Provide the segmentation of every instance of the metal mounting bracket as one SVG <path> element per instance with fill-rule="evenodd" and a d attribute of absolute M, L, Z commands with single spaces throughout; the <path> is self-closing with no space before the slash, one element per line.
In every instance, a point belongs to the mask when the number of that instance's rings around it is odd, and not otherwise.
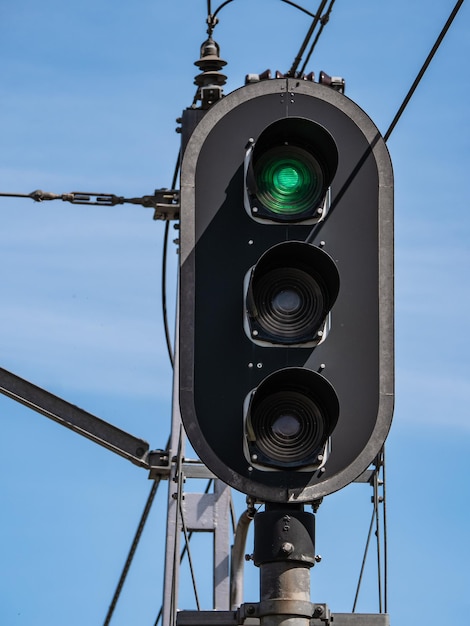
<path fill-rule="evenodd" d="M 244 603 L 235 611 L 180 611 L 177 615 L 176 626 L 257 626 L 261 625 L 260 603 Z M 311 610 L 310 626 L 390 626 L 389 614 L 331 613 L 326 604 L 318 604 L 311 603 Z"/>

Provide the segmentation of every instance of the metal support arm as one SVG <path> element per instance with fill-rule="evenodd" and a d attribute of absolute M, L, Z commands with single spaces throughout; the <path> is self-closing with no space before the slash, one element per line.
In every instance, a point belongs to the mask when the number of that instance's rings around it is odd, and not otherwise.
<path fill-rule="evenodd" d="M 41 388 L 18 376 L 0 367 L 0 393 L 47 417 L 123 457 L 138 466 L 150 469 L 150 464 L 157 454 L 158 462 L 162 463 L 162 455 L 149 451 L 149 444 L 145 441 L 130 434 Z"/>

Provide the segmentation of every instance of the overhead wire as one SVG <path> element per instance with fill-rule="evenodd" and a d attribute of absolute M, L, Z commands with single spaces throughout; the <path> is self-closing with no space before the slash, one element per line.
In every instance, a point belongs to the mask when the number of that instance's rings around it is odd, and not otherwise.
<path fill-rule="evenodd" d="M 361 565 L 352 609 L 352 613 L 356 612 L 359 595 L 363 579 L 364 572 L 373 531 L 375 526 L 375 533 L 377 545 L 377 576 L 379 613 L 387 612 L 387 562 L 386 517 L 384 513 L 381 524 L 379 509 L 379 505 L 383 504 L 383 510 L 385 510 L 385 463 L 384 446 L 376 459 L 372 477 L 370 483 L 373 489 L 372 501 L 373 505 L 372 513 Z M 379 487 L 382 487 L 382 496 L 379 492 Z M 382 561 L 382 549 L 383 547 L 384 559 Z M 383 540 L 380 530 L 383 529 Z M 382 472 L 382 478 L 380 478 L 380 472 Z"/>
<path fill-rule="evenodd" d="M 126 579 L 129 570 L 142 535 L 146 523 L 162 476 L 157 476 L 154 480 L 140 520 L 130 549 L 122 571 L 114 594 L 104 622 L 103 626 L 107 626 L 109 625 Z M 167 439 L 166 450 L 168 450 L 170 443 L 170 438 Z"/>
<path fill-rule="evenodd" d="M 317 33 L 309 51 L 299 73 L 303 75 L 310 60 L 311 56 L 322 33 L 324 28 L 328 22 L 334 5 L 336 0 L 330 0 L 330 4 L 326 11 L 324 15 L 320 17 L 320 27 Z"/>
<path fill-rule="evenodd" d="M 182 506 L 182 498 L 179 498 L 178 505 L 180 509 L 181 523 L 184 536 L 185 540 L 185 545 L 193 588 L 196 604 L 197 610 L 200 611 L 200 603 L 195 574 L 192 556 L 189 542 L 190 540 Z"/>
<path fill-rule="evenodd" d="M 168 246 L 169 236 L 169 229 L 170 227 L 168 219 L 165 224 L 163 240 L 162 265 L 161 284 L 161 297 L 162 315 L 164 327 L 165 337 L 168 355 L 172 369 L 174 366 L 174 357 L 170 334 L 169 327 L 167 307 L 167 287 L 166 283 L 167 265 Z"/>
<path fill-rule="evenodd" d="M 358 599 L 363 577 L 365 567 L 373 529 L 374 528 L 375 514 L 375 509 L 373 509 L 367 537 L 361 566 L 354 600 L 352 609 L 352 613 L 355 613 Z"/>
<path fill-rule="evenodd" d="M 167 350 L 172 369 L 174 366 L 174 351 L 169 326 L 167 306 L 167 286 L 166 282 L 167 268 L 167 263 L 169 236 L 170 221 L 166 220 L 163 239 L 162 265 L 161 280 L 161 298 L 162 314 Z M 177 160 L 174 171 L 173 176 L 171 189 L 175 189 L 179 172 L 181 157 L 181 149 L 178 154 Z"/>
<path fill-rule="evenodd" d="M 151 489 L 142 514 L 141 518 L 125 563 L 121 574 L 114 594 L 107 613 L 103 626 L 109 626 L 121 593 L 138 545 L 150 511 L 161 479 L 158 476 L 153 482 Z"/>
<path fill-rule="evenodd" d="M 384 136 L 385 143 L 388 140 L 414 93 L 428 67 L 449 29 L 464 1 L 465 0 L 458 0 L 450 14 L 445 24 L 437 38 L 433 46 L 410 88 Z"/>
<path fill-rule="evenodd" d="M 283 2 L 296 8 L 302 12 L 303 12 L 313 18 L 315 17 L 315 14 L 312 13 L 303 7 L 302 7 L 296 3 L 290 0 L 280 0 Z"/>
<path fill-rule="evenodd" d="M 291 76 L 295 76 L 297 71 L 298 66 L 302 59 L 302 57 L 315 29 L 320 21 L 322 12 L 327 4 L 328 0 L 321 0 L 321 2 L 317 12 L 313 17 L 312 23 L 308 31 L 293 63 L 288 73 Z"/>
<path fill-rule="evenodd" d="M 187 552 L 189 560 L 189 552 L 188 554 L 189 547 L 189 543 L 195 531 L 191 531 L 185 535 L 185 544 L 180 554 L 180 564 L 181 564 Z M 157 617 L 153 625 L 156 626 L 160 620 L 163 613 L 163 604 L 161 604 Z M 205 489 L 204 494 L 208 494 L 213 483 L 213 479 L 209 479 Z M 183 511 L 181 509 L 181 515 L 183 515 Z"/>
<path fill-rule="evenodd" d="M 212 13 L 211 6 L 211 0 L 207 0 L 207 20 L 208 27 L 207 32 L 210 38 L 211 37 L 215 27 L 219 21 L 217 17 L 219 12 L 234 0 L 226 0 L 218 6 L 214 13 Z M 314 14 L 309 11 L 292 0 L 281 0 L 281 2 L 285 3 L 303 12 L 313 18 L 315 25 L 318 20 L 318 14 Z M 194 98 L 193 105 L 195 105 L 198 98 L 199 89 L 197 90 Z M 307 38 L 304 42 L 305 46 L 309 43 Z M 320 30 L 323 30 L 323 25 Z"/>
<path fill-rule="evenodd" d="M 212 15 L 211 10 L 211 4 L 210 0 L 208 0 L 207 5 L 208 9 L 208 16 L 214 20 L 219 12 L 227 5 L 234 0 L 225 0 L 216 10 Z M 308 15 L 313 18 L 315 18 L 315 14 L 312 13 L 308 10 L 296 3 L 291 0 L 280 0 L 280 1 L 293 7 Z"/>

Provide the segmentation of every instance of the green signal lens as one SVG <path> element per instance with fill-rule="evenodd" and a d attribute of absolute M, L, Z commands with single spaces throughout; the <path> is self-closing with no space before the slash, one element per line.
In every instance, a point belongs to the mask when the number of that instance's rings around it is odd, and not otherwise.
<path fill-rule="evenodd" d="M 277 188 L 282 191 L 286 193 L 291 193 L 296 190 L 297 187 L 301 178 L 299 171 L 293 166 L 289 165 L 285 165 L 280 167 L 275 173 L 274 182 Z"/>
<path fill-rule="evenodd" d="M 309 211 L 313 213 L 318 206 L 324 192 L 324 179 L 321 167 L 313 155 L 301 148 L 293 146 L 277 146 L 260 155 L 254 167 L 254 171 L 257 190 L 257 197 L 267 211 L 275 214 L 278 218 L 291 219 L 304 214 Z"/>

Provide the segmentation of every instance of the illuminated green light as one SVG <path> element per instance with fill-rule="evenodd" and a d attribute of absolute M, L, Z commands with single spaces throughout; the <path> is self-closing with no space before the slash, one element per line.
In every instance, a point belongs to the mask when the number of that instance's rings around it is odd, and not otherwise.
<path fill-rule="evenodd" d="M 292 146 L 278 146 L 261 155 L 256 163 L 255 172 L 258 199 L 267 210 L 281 217 L 289 218 L 297 216 L 310 210 L 313 212 L 317 207 L 323 192 L 323 178 L 322 171 L 318 163 L 311 154 L 303 149 Z"/>
<path fill-rule="evenodd" d="M 274 183 L 280 192 L 290 193 L 293 191 L 295 191 L 299 183 L 300 176 L 298 171 L 295 167 L 287 165 L 288 166 L 282 166 L 275 172 L 274 179 Z"/>

